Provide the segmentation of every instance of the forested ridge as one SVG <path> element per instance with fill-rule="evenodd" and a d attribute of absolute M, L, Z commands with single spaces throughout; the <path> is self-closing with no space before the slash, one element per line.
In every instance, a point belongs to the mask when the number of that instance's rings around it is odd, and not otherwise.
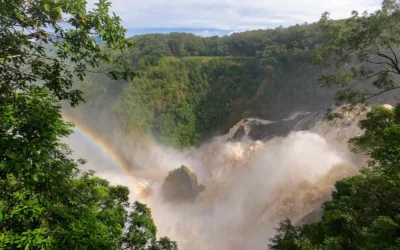
<path fill-rule="evenodd" d="M 69 111 L 79 118 L 99 129 L 99 133 L 112 130 L 112 127 L 129 134 L 143 133 L 150 134 L 165 144 L 180 147 L 193 146 L 213 135 L 224 133 L 240 119 L 248 117 L 258 117 L 271 120 L 283 119 L 295 111 L 313 111 L 329 108 L 332 103 L 332 91 L 318 87 L 317 79 L 319 70 L 310 63 L 311 56 L 318 44 L 322 42 L 320 27 L 316 24 L 304 24 L 286 28 L 242 32 L 223 37 L 201 37 L 186 33 L 154 34 L 131 37 L 136 46 L 123 55 L 141 76 L 130 82 L 118 82 L 104 81 L 100 75 L 94 75 L 78 87 L 84 90 L 88 104 L 81 106 L 79 112 Z M 115 123 L 110 127 L 98 124 L 105 112 L 114 117 Z"/>
<path fill-rule="evenodd" d="M 323 35 L 325 28 L 321 23 L 305 24 L 283 28 L 249 31 L 222 37 L 201 37 L 186 33 L 152 34 L 136 36 L 129 39 L 136 44 L 133 48 L 124 53 L 124 57 L 140 76 L 129 82 L 122 81 L 118 82 L 107 80 L 100 74 L 93 74 L 84 82 L 79 82 L 77 87 L 84 90 L 88 104 L 81 106 L 78 112 L 70 110 L 74 116 L 89 124 L 101 134 L 114 130 L 124 134 L 147 134 L 164 144 L 177 147 L 186 147 L 196 145 L 213 135 L 226 133 L 235 123 L 244 118 L 255 117 L 271 120 L 284 119 L 294 112 L 298 112 L 326 110 L 334 105 L 333 94 L 344 86 L 338 85 L 323 88 L 319 80 L 322 70 L 316 62 L 319 49 L 326 39 Z M 378 92 L 379 88 L 364 84 L 373 80 L 360 78 L 353 84 L 353 88 L 365 88 Z M 98 125 L 104 116 L 113 118 L 112 125 L 106 124 Z M 378 102 L 389 99 L 377 97 L 373 102 Z M 339 24 L 345 21 L 334 21 Z"/>

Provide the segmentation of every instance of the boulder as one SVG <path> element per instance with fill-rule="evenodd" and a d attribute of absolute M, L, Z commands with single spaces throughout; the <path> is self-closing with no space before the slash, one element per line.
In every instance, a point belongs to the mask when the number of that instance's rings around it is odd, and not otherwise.
<path fill-rule="evenodd" d="M 164 183 L 162 187 L 162 194 L 164 198 L 168 202 L 177 202 L 194 201 L 200 192 L 202 192 L 206 187 L 202 185 L 199 185 L 196 174 L 191 171 L 188 167 L 182 165 L 181 168 L 176 169 L 170 172 L 166 178 Z"/>
<path fill-rule="evenodd" d="M 251 118 L 244 119 L 238 123 L 235 127 L 232 128 L 230 132 L 231 136 L 227 141 L 239 141 L 246 136 L 247 136 L 254 140 L 267 140 L 271 138 L 276 136 L 281 137 L 286 136 L 292 131 L 297 131 L 308 130 L 314 125 L 316 121 L 320 119 L 323 113 L 317 112 L 312 114 L 310 113 L 299 113 L 292 117 L 287 119 L 272 122 L 265 120 Z"/>
<path fill-rule="evenodd" d="M 235 133 L 232 138 L 229 138 L 228 141 L 234 141 L 232 142 L 241 141 L 246 135 L 245 127 L 244 126 L 240 126 Z"/>
<path fill-rule="evenodd" d="M 269 139 L 276 136 L 280 137 L 287 136 L 291 131 L 300 130 L 305 130 L 309 129 L 309 127 L 307 123 L 302 126 L 297 126 L 297 128 L 295 128 L 298 123 L 303 119 L 305 118 L 304 116 L 300 116 L 296 119 L 290 120 L 283 120 L 274 122 L 267 124 L 259 124 L 251 126 L 250 132 L 249 132 L 248 136 L 255 140 L 264 140 Z"/>

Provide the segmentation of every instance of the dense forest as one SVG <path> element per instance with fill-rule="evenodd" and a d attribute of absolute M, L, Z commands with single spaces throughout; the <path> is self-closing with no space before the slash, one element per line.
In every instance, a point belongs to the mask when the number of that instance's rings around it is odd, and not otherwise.
<path fill-rule="evenodd" d="M 163 143 L 177 147 L 185 147 L 195 145 L 212 135 L 225 132 L 243 117 L 258 117 L 271 120 L 283 119 L 295 111 L 314 111 L 329 108 L 332 104 L 332 91 L 318 86 L 317 81 L 319 70 L 310 63 L 311 56 L 318 44 L 322 41 L 320 29 L 317 24 L 304 24 L 286 28 L 243 32 L 223 37 L 209 37 L 205 38 L 186 33 L 154 34 L 131 37 L 136 46 L 123 56 L 130 62 L 135 71 L 139 72 L 140 77 L 129 82 L 104 80 L 102 75 L 95 74 L 76 87 L 83 90 L 88 104 L 80 106 L 78 112 L 70 110 L 75 116 L 91 124 L 101 135 L 113 128 L 126 134 L 145 133 L 150 134 Z M 112 127 L 101 123 L 102 117 L 114 117 Z"/>

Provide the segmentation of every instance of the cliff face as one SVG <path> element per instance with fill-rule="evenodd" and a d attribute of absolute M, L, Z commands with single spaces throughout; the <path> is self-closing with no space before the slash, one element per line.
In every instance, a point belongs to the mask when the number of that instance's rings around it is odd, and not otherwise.
<path fill-rule="evenodd" d="M 202 192 L 206 187 L 198 184 L 197 177 L 195 173 L 191 172 L 189 168 L 183 165 L 179 168 L 170 172 L 167 177 L 162 187 L 162 193 L 164 197 L 167 202 L 177 202 L 194 201 L 200 192 Z"/>

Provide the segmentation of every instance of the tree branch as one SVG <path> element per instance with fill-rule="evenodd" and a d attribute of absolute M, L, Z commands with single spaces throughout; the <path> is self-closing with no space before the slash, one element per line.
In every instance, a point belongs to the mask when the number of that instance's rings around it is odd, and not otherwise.
<path fill-rule="evenodd" d="M 388 92 L 396 89 L 400 89 L 400 87 L 396 86 L 398 87 L 394 87 L 387 89 L 386 89 L 375 94 L 371 94 L 365 99 L 368 100 L 372 98 L 380 95 L 386 92 Z"/>
<path fill-rule="evenodd" d="M 400 75 L 400 69 L 396 63 L 396 61 L 392 58 L 391 57 L 384 54 L 378 49 L 379 50 L 374 50 L 362 49 L 362 48 L 360 49 L 368 53 L 377 55 L 378 56 L 388 59 L 391 63 L 387 62 L 385 63 L 388 65 L 396 71 L 397 72 L 395 73 Z"/>
<path fill-rule="evenodd" d="M 385 64 L 391 67 L 393 66 L 387 62 L 374 62 L 369 60 L 365 60 L 369 63 L 379 65 Z"/>
<path fill-rule="evenodd" d="M 384 41 L 390 49 L 395 59 L 396 65 L 397 68 L 399 63 L 399 62 L 395 52 L 394 51 L 392 47 L 389 42 Z"/>
<path fill-rule="evenodd" d="M 400 75 L 400 69 L 394 60 L 394 59 L 382 53 L 378 53 L 377 55 L 388 59 L 393 63 L 392 65 L 390 64 L 392 68 L 396 70 L 399 75 Z"/>
<path fill-rule="evenodd" d="M 380 71 L 372 75 L 365 77 L 367 78 L 362 78 L 362 80 L 368 80 L 384 72 L 389 72 L 387 71 Z"/>

